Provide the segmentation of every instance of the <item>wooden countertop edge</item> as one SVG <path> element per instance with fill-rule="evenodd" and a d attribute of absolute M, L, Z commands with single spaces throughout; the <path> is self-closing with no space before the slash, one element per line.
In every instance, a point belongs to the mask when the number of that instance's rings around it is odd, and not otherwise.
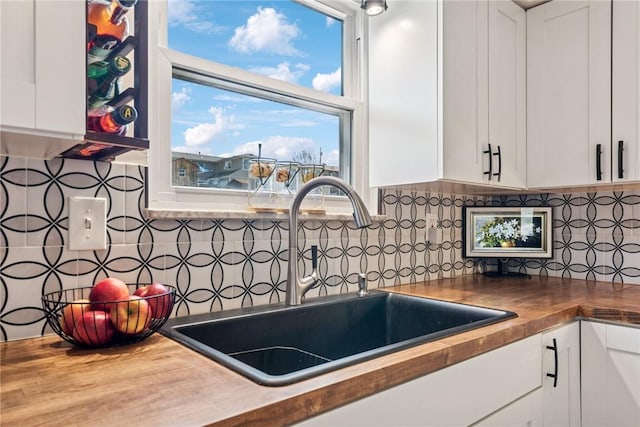
<path fill-rule="evenodd" d="M 600 320 L 605 321 L 620 322 L 635 325 L 640 325 L 640 313 L 633 311 L 614 308 L 610 308 L 599 306 L 594 306 L 587 304 L 583 304 L 579 307 L 580 311 L 580 316 L 589 319 Z"/>

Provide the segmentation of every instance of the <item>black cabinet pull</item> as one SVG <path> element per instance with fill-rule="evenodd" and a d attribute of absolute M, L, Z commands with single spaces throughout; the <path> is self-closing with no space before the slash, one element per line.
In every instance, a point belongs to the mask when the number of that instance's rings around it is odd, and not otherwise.
<path fill-rule="evenodd" d="M 596 179 L 599 181 L 603 180 L 602 179 L 602 167 L 601 162 L 602 148 L 601 144 L 597 144 L 596 147 Z"/>
<path fill-rule="evenodd" d="M 312 245 L 311 248 L 311 256 L 312 266 L 312 270 L 316 270 L 317 268 L 318 253 L 318 249 L 317 245 Z"/>
<path fill-rule="evenodd" d="M 623 169 L 623 159 L 624 143 L 622 140 L 618 141 L 618 179 L 622 179 L 624 178 L 623 174 L 624 170 Z"/>
<path fill-rule="evenodd" d="M 483 151 L 484 154 L 488 154 L 489 163 L 488 167 L 488 171 L 484 171 L 482 175 L 487 175 L 489 181 L 491 181 L 492 173 L 492 159 L 493 155 L 491 147 L 491 144 L 488 144 L 488 149 Z"/>
<path fill-rule="evenodd" d="M 497 152 L 492 154 L 498 157 L 498 172 L 493 174 L 493 176 L 497 176 L 497 181 L 500 182 L 501 176 L 501 167 L 502 163 L 501 158 L 501 147 L 499 144 L 497 147 Z"/>
<path fill-rule="evenodd" d="M 554 337 L 553 342 L 553 346 L 546 346 L 547 349 L 555 351 L 554 352 L 554 362 L 555 366 L 554 373 L 547 373 L 546 376 L 554 379 L 553 388 L 557 387 L 558 375 L 558 349 L 556 340 Z"/>

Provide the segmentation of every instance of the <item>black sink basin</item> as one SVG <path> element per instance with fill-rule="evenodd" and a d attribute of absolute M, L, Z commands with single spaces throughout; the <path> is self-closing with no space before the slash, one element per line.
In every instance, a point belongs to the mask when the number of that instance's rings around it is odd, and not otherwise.
<path fill-rule="evenodd" d="M 161 330 L 163 334 L 180 342 L 261 384 L 270 385 L 284 385 L 405 348 L 518 316 L 512 312 L 372 290 L 366 297 L 348 296 L 329 297 L 310 301 L 295 307 L 276 305 L 170 319 Z"/>

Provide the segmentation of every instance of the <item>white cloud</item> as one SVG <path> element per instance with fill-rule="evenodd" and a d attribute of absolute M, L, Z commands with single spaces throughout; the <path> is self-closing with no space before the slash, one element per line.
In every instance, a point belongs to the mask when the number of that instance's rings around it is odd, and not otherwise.
<path fill-rule="evenodd" d="M 312 152 L 318 151 L 314 142 L 310 138 L 298 137 L 273 136 L 264 140 L 248 142 L 237 147 L 230 153 L 221 154 L 221 156 L 227 156 L 243 154 L 249 154 L 258 155 L 258 144 L 262 143 L 262 149 L 261 153 L 262 157 L 273 158 L 280 160 L 291 160 L 295 154 L 302 150 L 306 150 Z"/>
<path fill-rule="evenodd" d="M 280 80 L 294 83 L 298 81 L 310 68 L 307 64 L 296 64 L 292 70 L 288 62 L 283 62 L 274 67 L 256 67 L 251 69 L 251 71 L 273 78 Z"/>
<path fill-rule="evenodd" d="M 258 7 L 257 12 L 253 15 L 249 17 L 245 25 L 236 28 L 234 34 L 228 44 L 233 48 L 244 53 L 249 53 L 261 51 L 291 56 L 299 56 L 300 54 L 291 42 L 300 34 L 299 28 L 294 24 L 289 23 L 286 16 L 272 8 L 266 8 Z"/>
<path fill-rule="evenodd" d="M 187 87 L 182 87 L 180 92 L 172 92 L 172 110 L 176 110 L 184 105 L 191 99 L 190 94 L 192 89 Z"/>
<path fill-rule="evenodd" d="M 312 83 L 313 88 L 320 91 L 325 92 L 329 92 L 333 88 L 339 86 L 341 82 L 341 68 L 338 68 L 335 72 L 328 74 L 323 74 L 319 73 L 313 78 Z"/>
<path fill-rule="evenodd" d="M 201 20 L 197 13 L 195 5 L 193 1 L 185 0 L 168 0 L 168 22 L 170 26 L 182 26 L 192 31 L 202 33 L 215 33 L 221 31 L 222 27 L 215 25 L 213 22 Z"/>
<path fill-rule="evenodd" d="M 325 24 L 327 28 L 332 26 L 337 22 L 334 18 L 327 16 L 325 22 Z"/>
<path fill-rule="evenodd" d="M 293 121 L 283 122 L 279 126 L 286 127 L 313 127 L 318 125 L 318 123 L 314 121 L 308 120 L 291 120 Z"/>
<path fill-rule="evenodd" d="M 234 124 L 234 116 L 230 115 L 225 115 L 223 109 L 215 107 L 212 107 L 207 111 L 213 115 L 213 122 L 209 122 L 201 123 L 184 131 L 185 146 L 198 147 L 204 146 L 212 142 L 214 139 L 223 135 L 225 131 L 237 128 Z"/>
<path fill-rule="evenodd" d="M 244 95 L 236 95 L 229 93 L 224 93 L 214 96 L 215 101 L 221 101 L 233 103 L 254 102 L 263 102 L 260 99 Z"/>
<path fill-rule="evenodd" d="M 328 153 L 323 153 L 322 163 L 332 166 L 339 166 L 339 160 L 340 156 L 339 151 L 338 149 L 333 149 L 335 150 L 332 150 Z"/>

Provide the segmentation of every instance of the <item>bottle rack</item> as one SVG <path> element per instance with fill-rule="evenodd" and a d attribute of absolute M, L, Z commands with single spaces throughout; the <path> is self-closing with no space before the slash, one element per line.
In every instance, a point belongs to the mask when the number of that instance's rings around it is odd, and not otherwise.
<path fill-rule="evenodd" d="M 148 98 L 148 46 L 147 42 L 148 28 L 148 7 L 147 0 L 140 0 L 129 12 L 133 11 L 132 34 L 128 36 L 111 51 L 108 58 L 118 55 L 125 56 L 131 60 L 133 77 L 133 87 L 129 87 L 105 104 L 116 108 L 124 104 L 132 105 L 137 110 L 138 118 L 128 126 L 134 128 L 125 135 L 120 135 L 87 130 L 85 134 L 85 142 L 76 145 L 62 153 L 62 157 L 100 161 L 111 161 L 117 156 L 133 150 L 144 150 L 149 148 L 148 131 L 148 110 L 147 106 Z M 91 25 L 87 25 L 87 44 L 92 40 L 95 34 Z M 87 9 L 90 1 L 86 1 Z"/>

